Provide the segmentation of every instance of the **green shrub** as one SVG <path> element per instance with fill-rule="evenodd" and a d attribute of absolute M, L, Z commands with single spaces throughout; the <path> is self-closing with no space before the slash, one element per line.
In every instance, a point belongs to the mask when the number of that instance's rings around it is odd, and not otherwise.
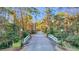
<path fill-rule="evenodd" d="M 23 38 L 25 38 L 28 34 L 29 36 L 29 32 L 24 31 L 23 34 Z"/>
<path fill-rule="evenodd" d="M 0 40 L 0 49 L 8 48 L 12 46 L 13 42 L 14 42 L 14 43 L 19 41 L 20 39 L 19 35 L 18 35 L 13 31 L 14 32 L 8 31 L 10 32 L 6 32 Z"/>
<path fill-rule="evenodd" d="M 10 40 L 2 40 L 0 43 L 0 49 L 8 48 L 12 46 L 12 41 Z"/>
<path fill-rule="evenodd" d="M 50 28 L 50 29 L 49 33 L 52 34 L 56 33 L 57 32 L 59 31 L 55 28 Z"/>
<path fill-rule="evenodd" d="M 4 29 L 6 30 L 2 30 L 5 32 L 3 34 L 1 31 L 1 35 L 0 36 L 1 36 L 0 41 L 0 49 L 11 47 L 13 43 L 17 42 L 21 39 L 20 38 L 18 34 L 19 27 L 17 25 L 9 23 L 10 22 L 6 22 L 5 24 L 5 28 Z"/>
<path fill-rule="evenodd" d="M 50 34 L 52 34 L 60 40 L 61 38 L 64 39 L 68 36 L 68 33 L 64 32 L 65 31 L 61 32 L 61 30 L 56 30 L 58 29 L 54 28 L 50 30 Z"/>
<path fill-rule="evenodd" d="M 71 44 L 75 46 L 79 46 L 79 35 L 69 35 L 66 39 L 67 41 L 71 43 Z"/>
<path fill-rule="evenodd" d="M 21 40 L 19 36 L 17 36 L 19 35 L 15 36 L 13 41 L 15 42 L 13 43 L 19 42 L 17 41 Z"/>

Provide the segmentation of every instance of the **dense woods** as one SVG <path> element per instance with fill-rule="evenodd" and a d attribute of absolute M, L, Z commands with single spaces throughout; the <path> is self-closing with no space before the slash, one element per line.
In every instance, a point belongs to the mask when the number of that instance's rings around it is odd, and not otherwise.
<path fill-rule="evenodd" d="M 70 46 L 74 46 L 78 48 L 79 46 L 79 10 L 78 12 L 79 8 L 74 8 L 76 7 L 71 8 L 67 8 L 67 10 L 65 7 L 66 12 L 65 10 L 65 12 L 60 11 L 54 14 L 52 14 L 58 10 L 62 10 L 64 8 L 58 8 L 57 10 L 53 10 L 55 9 L 51 7 L 52 8 L 45 7 L 43 13 L 45 14 L 40 21 L 39 19 L 38 21 L 38 17 L 40 17 L 39 15 L 41 14 L 40 10 L 38 8 L 30 7 L 13 7 L 15 8 L 9 7 L 0 7 L 0 49 L 7 48 L 14 46 L 15 42 L 16 43 L 20 44 L 17 46 L 21 47 L 22 46 L 22 42 L 24 38 L 28 35 L 30 35 L 37 32 L 38 31 L 42 31 L 47 34 L 51 34 L 58 38 L 59 42 L 58 43 L 59 45 L 64 46 L 67 44 L 72 45 Z M 73 11 L 71 12 L 69 14 L 69 11 Z"/>

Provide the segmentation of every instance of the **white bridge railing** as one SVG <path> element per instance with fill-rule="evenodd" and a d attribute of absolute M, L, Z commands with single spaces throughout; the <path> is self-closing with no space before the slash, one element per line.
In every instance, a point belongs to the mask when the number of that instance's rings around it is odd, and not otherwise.
<path fill-rule="evenodd" d="M 58 41 L 58 39 L 54 36 L 52 34 L 48 34 L 48 38 L 49 38 L 57 43 Z"/>
<path fill-rule="evenodd" d="M 30 35 L 29 35 L 25 37 L 23 41 L 23 44 L 27 44 L 30 38 Z"/>

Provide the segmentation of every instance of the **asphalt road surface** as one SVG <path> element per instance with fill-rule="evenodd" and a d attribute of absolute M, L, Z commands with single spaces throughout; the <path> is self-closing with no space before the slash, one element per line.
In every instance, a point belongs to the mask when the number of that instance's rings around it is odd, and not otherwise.
<path fill-rule="evenodd" d="M 55 46 L 56 48 L 56 45 L 54 41 L 52 41 L 46 37 L 46 35 L 42 32 L 37 32 L 36 34 L 32 35 L 32 37 L 29 42 L 29 43 L 24 46 L 22 50 L 23 51 L 56 51 Z"/>

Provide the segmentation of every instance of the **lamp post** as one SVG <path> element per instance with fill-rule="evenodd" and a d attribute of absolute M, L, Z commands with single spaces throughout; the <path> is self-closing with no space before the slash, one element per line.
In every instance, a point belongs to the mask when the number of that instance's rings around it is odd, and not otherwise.
<path fill-rule="evenodd" d="M 54 20 L 52 20 L 52 23 L 54 23 Z"/>
<path fill-rule="evenodd" d="M 52 27 L 54 24 L 55 20 L 52 20 Z"/>
<path fill-rule="evenodd" d="M 63 44 L 63 38 L 62 37 L 64 36 L 61 35 L 61 45 Z M 61 29 L 61 34 L 62 34 L 63 34 L 63 31 L 65 30 Z"/>
<path fill-rule="evenodd" d="M 22 39 L 23 30 L 21 27 L 20 32 L 20 36 Z"/>
<path fill-rule="evenodd" d="M 22 41 L 23 34 L 23 29 L 21 27 L 20 31 L 20 35 L 21 41 L 21 48 L 23 45 L 23 39 Z"/>

